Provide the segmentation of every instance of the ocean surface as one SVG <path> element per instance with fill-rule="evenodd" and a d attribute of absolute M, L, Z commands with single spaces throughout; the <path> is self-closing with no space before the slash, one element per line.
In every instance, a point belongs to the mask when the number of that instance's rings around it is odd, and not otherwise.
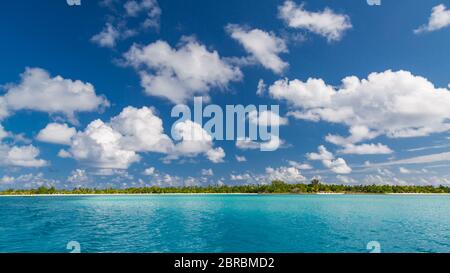
<path fill-rule="evenodd" d="M 369 252 L 368 245 L 382 252 L 450 252 L 450 196 L 370 195 L 182 195 L 178 196 L 108 196 L 34 197 L 0 197 L 0 252 L 71 252 L 67 248 L 69 242 L 82 252 L 294 252 L 325 252 L 329 253 L 344 252 Z"/>

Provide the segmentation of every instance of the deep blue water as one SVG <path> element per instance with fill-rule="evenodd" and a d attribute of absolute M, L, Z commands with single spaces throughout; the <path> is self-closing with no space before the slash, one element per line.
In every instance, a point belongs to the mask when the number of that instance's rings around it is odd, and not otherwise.
<path fill-rule="evenodd" d="M 270 195 L 258 196 L 252 195 L 226 196 L 196 195 L 192 196 L 114 196 L 30 197 L 0 197 L 0 252 L 69 252 L 65 247 L 70 240 L 80 242 L 82 252 L 369 252 L 366 248 L 368 241 L 380 242 L 382 252 L 450 252 L 450 196 L 393 196 L 371 195 Z"/>

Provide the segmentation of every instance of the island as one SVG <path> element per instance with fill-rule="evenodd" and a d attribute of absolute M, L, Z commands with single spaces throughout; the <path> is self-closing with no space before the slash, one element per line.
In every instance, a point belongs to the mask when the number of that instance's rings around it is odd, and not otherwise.
<path fill-rule="evenodd" d="M 40 187 L 36 189 L 11 189 L 0 191 L 0 196 L 8 196 L 15 195 L 19 196 L 30 195 L 75 195 L 124 194 L 450 194 L 450 187 L 441 185 L 435 186 L 428 185 L 424 186 L 410 185 L 406 186 L 400 185 L 353 185 L 331 184 L 321 183 L 318 179 L 314 179 L 308 184 L 303 183 L 293 184 L 289 184 L 282 181 L 274 181 L 270 184 L 266 185 L 236 185 L 232 186 L 224 185 L 212 185 L 203 187 L 197 186 L 173 187 L 159 187 L 157 186 L 121 189 L 111 188 L 99 189 L 101 188 L 85 188 L 63 189 L 57 189 L 53 187 Z"/>

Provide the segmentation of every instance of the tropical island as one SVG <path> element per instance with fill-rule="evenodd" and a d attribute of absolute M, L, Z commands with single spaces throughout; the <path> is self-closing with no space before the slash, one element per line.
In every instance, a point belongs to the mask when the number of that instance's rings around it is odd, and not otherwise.
<path fill-rule="evenodd" d="M 221 194 L 450 194 L 450 187 L 444 186 L 411 186 L 389 185 L 349 185 L 327 184 L 321 183 L 318 179 L 313 179 L 310 184 L 289 184 L 282 181 L 274 181 L 269 185 L 238 185 L 234 186 L 220 185 L 213 185 L 205 187 L 160 187 L 156 186 L 148 187 L 119 189 L 109 188 L 104 189 L 92 188 L 75 188 L 71 190 L 42 187 L 35 189 L 9 189 L 0 192 L 0 195 L 73 195 L 124 194 Z"/>

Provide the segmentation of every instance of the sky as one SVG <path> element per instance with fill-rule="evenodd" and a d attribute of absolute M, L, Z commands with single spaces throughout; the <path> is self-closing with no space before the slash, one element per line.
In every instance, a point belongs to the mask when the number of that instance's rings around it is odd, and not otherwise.
<path fill-rule="evenodd" d="M 0 135 L 0 189 L 54 186 L 58 188 L 95 187 L 190 186 L 256 184 L 266 184 L 276 179 L 290 183 L 307 183 L 314 178 L 320 178 L 324 183 L 343 184 L 450 185 L 450 148 L 450 1 L 381 0 L 380 5 L 370 5 L 364 0 L 344 1 L 236 0 L 220 1 L 198 0 L 177 0 L 29 1 L 20 0 L 3 2 L 0 19 Z M 188 135 L 207 132 L 198 124 L 188 120 L 175 125 L 177 118 L 170 116 L 173 107 L 182 103 L 193 109 L 194 97 L 202 97 L 205 105 L 274 105 L 279 105 L 279 119 L 265 121 L 279 130 L 278 148 L 273 151 L 261 151 L 257 142 L 239 139 L 220 140 L 210 137 L 189 140 Z M 261 125 L 264 121 L 256 116 L 252 122 Z"/>

